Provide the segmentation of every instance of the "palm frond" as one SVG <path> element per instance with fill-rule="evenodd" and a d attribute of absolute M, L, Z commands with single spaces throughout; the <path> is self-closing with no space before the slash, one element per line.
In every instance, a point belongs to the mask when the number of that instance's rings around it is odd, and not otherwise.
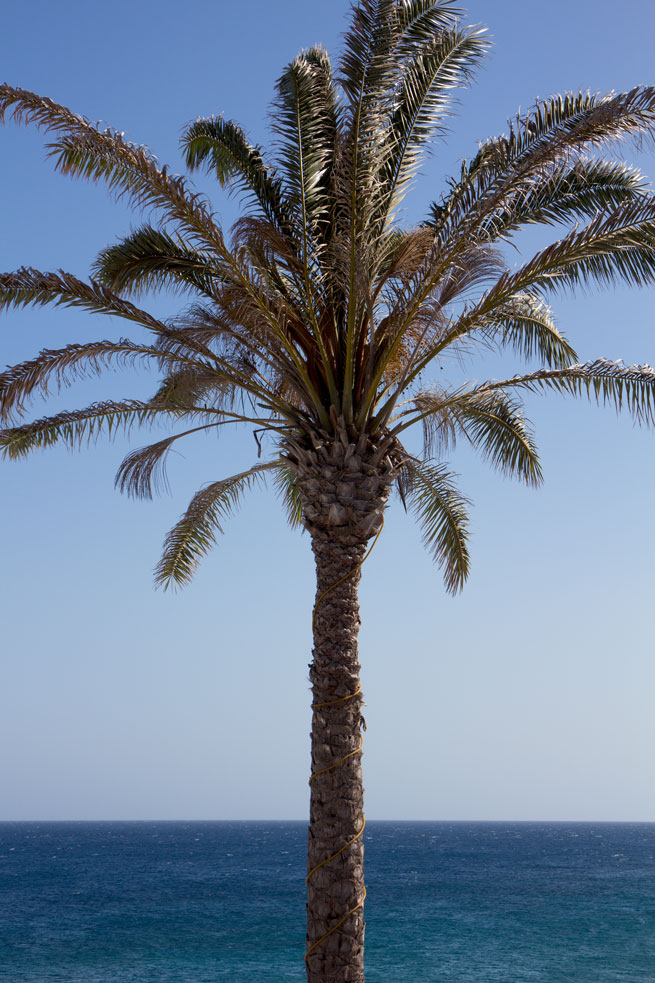
<path fill-rule="evenodd" d="M 97 281 L 118 294 L 128 293 L 137 298 L 148 291 L 166 288 L 175 291 L 194 291 L 210 297 L 214 296 L 216 284 L 222 281 L 220 269 L 216 267 L 213 255 L 206 251 L 199 251 L 188 248 L 180 238 L 148 225 L 143 225 L 116 243 L 102 250 L 96 258 L 92 270 Z"/>
<path fill-rule="evenodd" d="M 608 215 L 600 214 L 581 230 L 575 229 L 566 236 L 537 254 L 515 271 L 503 273 L 489 290 L 457 319 L 450 333 L 443 335 L 434 346 L 428 348 L 406 379 L 408 385 L 442 349 L 456 339 L 480 328 L 484 330 L 488 318 L 502 320 L 502 313 L 507 311 L 506 305 L 514 306 L 517 297 L 551 291 L 563 287 L 576 288 L 594 284 L 613 285 L 622 281 L 635 286 L 642 286 L 655 282 L 655 195 L 641 195 L 639 200 L 626 203 Z M 429 286 L 418 286 L 407 304 L 408 313 L 398 329 L 400 335 L 419 304 L 422 293 L 428 293 Z"/>
<path fill-rule="evenodd" d="M 212 117 L 197 120 L 188 126 L 181 141 L 187 165 L 192 171 L 203 167 L 208 172 L 213 173 L 223 187 L 234 183 L 244 191 L 250 201 L 258 205 L 264 215 L 278 230 L 289 233 L 291 218 L 281 182 L 271 167 L 266 165 L 260 147 L 250 145 L 243 130 L 234 122 L 218 117 Z"/>
<path fill-rule="evenodd" d="M 393 112 L 388 125 L 388 135 L 391 151 L 384 163 L 384 181 L 386 185 L 386 197 L 381 218 L 383 224 L 389 219 L 404 196 L 420 165 L 423 147 L 443 128 L 443 123 L 450 113 L 453 90 L 468 85 L 475 70 L 488 48 L 488 42 L 484 39 L 482 30 L 464 29 L 443 30 L 432 36 L 403 67 L 402 81 L 395 99 Z"/>
<path fill-rule="evenodd" d="M 397 3 L 394 14 L 400 32 L 395 51 L 400 61 L 414 53 L 417 47 L 421 48 L 427 42 L 441 32 L 455 26 L 464 15 L 465 11 L 453 0 L 403 0 Z"/>
<path fill-rule="evenodd" d="M 525 417 L 522 403 L 502 391 L 482 390 L 453 392 L 425 391 L 415 397 L 414 404 L 424 424 L 425 456 L 431 456 L 436 446 L 442 449 L 450 445 L 454 446 L 457 436 L 462 435 L 501 473 L 520 479 L 530 486 L 536 486 L 542 482 L 543 476 L 532 431 Z"/>
<path fill-rule="evenodd" d="M 334 160 L 337 106 L 328 54 L 320 46 L 300 54 L 284 71 L 277 82 L 277 92 L 273 107 L 273 127 L 278 139 L 279 156 L 288 197 L 296 212 L 304 234 L 316 234 L 318 225 L 328 222 L 332 203 L 329 193 L 329 176 Z M 304 249 L 307 254 L 309 247 L 305 240 Z"/>
<path fill-rule="evenodd" d="M 440 240 L 451 250 L 463 241 L 482 240 L 501 233 L 506 224 L 509 230 L 526 208 L 526 222 L 538 211 L 538 202 L 529 203 L 535 187 L 548 197 L 548 185 L 557 192 L 557 178 L 570 174 L 570 184 L 559 189 L 566 197 L 576 183 L 575 170 L 578 164 L 584 169 L 589 151 L 605 147 L 610 143 L 628 139 L 641 140 L 652 137 L 655 127 L 655 87 L 639 86 L 626 93 L 601 95 L 584 92 L 556 96 L 538 103 L 527 113 L 509 122 L 509 133 L 483 143 L 475 158 L 468 164 L 464 162 L 460 179 L 452 183 L 450 193 L 433 206 L 432 215 Z M 619 183 L 631 180 L 628 175 L 621 176 L 618 170 L 614 176 Z M 552 200 L 547 208 L 554 211 L 557 207 Z"/>
<path fill-rule="evenodd" d="M 276 490 L 286 513 L 289 524 L 292 529 L 302 526 L 303 520 L 303 506 L 297 482 L 296 474 L 293 467 L 282 462 L 273 473 L 273 479 Z"/>
<path fill-rule="evenodd" d="M 625 366 L 621 360 L 598 359 L 558 369 L 544 370 L 484 385 L 489 390 L 519 388 L 535 392 L 552 390 L 577 397 L 586 396 L 599 404 L 613 406 L 617 412 L 627 410 L 638 424 L 650 426 L 655 425 L 655 369 L 647 364 Z"/>
<path fill-rule="evenodd" d="M 647 185 L 639 169 L 618 161 L 581 158 L 573 164 L 544 169 L 543 174 L 537 174 L 527 188 L 523 182 L 505 196 L 502 208 L 491 214 L 481 227 L 483 234 L 493 240 L 503 237 L 527 225 L 567 223 L 579 219 L 594 218 L 600 213 L 613 211 L 627 202 L 639 202 L 647 190 Z"/>
<path fill-rule="evenodd" d="M 568 93 L 539 101 L 525 114 L 509 121 L 509 135 L 489 141 L 481 147 L 476 164 L 502 174 L 510 165 L 515 172 L 525 173 L 534 166 L 537 160 L 552 160 L 555 153 L 559 156 L 576 147 L 598 148 L 626 138 L 643 139 L 653 132 L 655 121 L 655 86 L 636 86 L 628 92 L 603 94 L 586 92 Z"/>
<path fill-rule="evenodd" d="M 428 226 L 420 226 L 415 229 L 406 230 L 398 229 L 391 230 L 381 239 L 378 260 L 380 271 L 378 275 L 378 290 L 380 290 L 388 280 L 395 279 L 405 282 L 416 273 L 425 260 L 426 256 L 434 241 L 434 235 L 432 229 Z"/>
<path fill-rule="evenodd" d="M 410 509 L 421 527 L 423 543 L 443 572 L 446 589 L 453 595 L 461 590 L 468 576 L 470 565 L 470 557 L 468 549 L 468 519 L 467 506 L 469 502 L 459 492 L 453 482 L 454 475 L 443 465 L 427 465 L 408 459 L 403 466 L 403 494 L 407 498 Z"/>
<path fill-rule="evenodd" d="M 348 333 L 353 333 L 355 313 L 354 295 L 355 281 L 355 241 L 362 248 L 375 230 L 372 216 L 379 213 L 384 191 L 379 177 L 389 150 L 383 118 L 388 115 L 394 99 L 397 64 L 394 53 L 399 34 L 396 16 L 398 6 L 394 0 L 360 0 L 352 9 L 351 25 L 344 38 L 344 47 L 338 78 L 347 103 L 344 113 L 340 183 L 337 187 L 338 202 L 344 236 L 349 246 L 348 275 L 349 286 Z"/>
<path fill-rule="evenodd" d="M 28 401 L 35 395 L 47 396 L 53 383 L 57 390 L 71 385 L 76 380 L 101 374 L 102 370 L 112 365 L 124 367 L 145 359 L 161 364 L 162 358 L 157 348 L 145 345 L 138 345 L 125 339 L 115 342 L 105 340 L 83 344 L 73 344 L 58 350 L 44 350 L 35 358 L 8 368 L 0 377 L 0 421 L 10 421 L 21 416 Z"/>
<path fill-rule="evenodd" d="M 350 26 L 344 36 L 344 44 L 339 73 L 339 81 L 353 110 L 353 116 L 360 115 L 367 99 L 371 104 L 385 95 L 393 85 L 395 63 L 392 56 L 394 43 L 398 36 L 394 20 L 399 5 L 393 0 L 361 0 L 352 6 Z"/>
<path fill-rule="evenodd" d="M 169 371 L 150 400 L 155 405 L 193 405 L 200 402 L 219 411 L 232 407 L 239 401 L 243 402 L 245 394 L 232 378 L 220 375 L 209 369 L 203 372 L 201 368 L 184 367 L 176 371 Z"/>
<path fill-rule="evenodd" d="M 127 455 L 119 467 L 115 480 L 115 487 L 129 496 L 139 499 L 152 499 L 154 494 L 170 490 L 166 469 L 166 461 L 172 445 L 178 440 L 193 433 L 209 429 L 218 425 L 215 421 L 167 437 L 150 445 L 134 450 Z"/>
<path fill-rule="evenodd" d="M 578 361 L 575 351 L 556 326 L 551 308 L 538 296 L 529 292 L 523 292 L 517 294 L 493 312 L 488 321 L 483 319 L 482 326 L 473 330 L 500 347 L 511 347 L 527 359 L 540 358 L 548 367 L 561 367 Z M 451 341 L 461 336 L 456 323 L 452 332 Z"/>
<path fill-rule="evenodd" d="M 50 304 L 82 308 L 90 312 L 118 316 L 136 323 L 156 332 L 166 333 L 166 326 L 147 312 L 140 309 L 122 298 L 106 287 L 92 280 L 88 283 L 80 280 L 72 274 L 61 270 L 56 273 L 40 271 L 24 267 L 16 271 L 0 274 L 0 310 L 34 305 L 39 306 Z"/>
<path fill-rule="evenodd" d="M 116 342 L 105 340 L 81 344 L 73 344 L 58 350 L 44 350 L 35 358 L 8 368 L 0 377 L 0 420 L 9 421 L 21 416 L 28 401 L 36 395 L 47 396 L 53 384 L 58 390 L 71 385 L 77 380 L 99 374 L 110 365 L 127 366 L 144 360 L 166 370 L 177 383 L 176 400 L 189 406 L 201 395 L 214 394 L 207 412 L 214 408 L 223 411 L 233 403 L 235 392 L 248 393 L 253 399 L 270 400 L 276 398 L 270 387 L 254 378 L 253 365 L 241 352 L 217 356 L 195 338 L 160 324 L 161 332 L 155 345 L 139 345 L 123 338 Z M 180 399 L 182 377 L 187 381 L 184 398 Z M 169 382 L 167 392 L 169 405 L 173 398 Z M 164 393 L 162 389 L 158 399 L 160 406 Z"/>
<path fill-rule="evenodd" d="M 201 353 L 207 351 L 215 363 L 216 381 L 215 394 L 242 391 L 242 395 L 273 412 L 279 413 L 281 419 L 292 419 L 298 422 L 298 409 L 306 410 L 308 399 L 304 379 L 296 370 L 295 364 L 277 342 L 275 335 L 268 331 L 251 307 L 242 303 L 235 308 L 221 292 L 222 306 L 227 313 L 223 316 L 202 305 L 195 305 L 173 322 L 173 326 L 161 334 L 157 346 L 164 358 L 169 355 L 182 361 L 188 351 Z M 212 369 L 206 365 L 196 365 L 201 384 Z M 212 354 L 216 348 L 220 354 Z M 182 363 L 179 370 L 185 371 Z"/>
<path fill-rule="evenodd" d="M 572 287 L 594 284 L 614 285 L 620 281 L 637 286 L 653 283 L 655 276 L 655 194 L 644 196 L 638 201 L 625 204 L 608 215 L 601 214 L 580 230 L 576 229 L 552 245 L 541 251 L 516 271 L 502 276 L 480 303 L 479 309 L 495 309 L 497 300 L 527 289 L 553 290 L 563 286 Z"/>
<path fill-rule="evenodd" d="M 3 83 L 0 87 L 0 122 L 5 122 L 8 116 L 13 121 L 27 125 L 32 124 L 49 132 L 86 133 L 88 129 L 95 129 L 88 120 L 46 97 L 43 97 L 24 89 Z"/>
<path fill-rule="evenodd" d="M 430 263 L 429 257 L 408 278 L 404 278 L 389 304 L 389 313 L 384 322 L 384 331 L 376 332 L 375 362 L 369 387 L 359 419 L 363 420 L 375 405 L 375 425 L 386 426 L 397 400 L 430 361 L 446 347 L 464 336 L 463 318 L 452 320 L 447 307 L 463 295 L 487 283 L 495 284 L 506 267 L 502 254 L 493 246 L 484 245 L 463 250 L 456 264 L 452 266 L 419 303 L 416 299 Z M 475 321 L 472 315 L 466 323 L 468 330 L 487 324 L 479 313 Z"/>
<path fill-rule="evenodd" d="M 153 423 L 160 417 L 176 418 L 182 415 L 207 415 L 205 408 L 154 406 L 147 402 L 134 400 L 120 402 L 108 401 L 95 403 L 81 410 L 67 411 L 26 424 L 0 431 L 0 450 L 4 457 L 11 459 L 24 457 L 33 450 L 45 448 L 60 443 L 74 450 L 104 435 L 111 438 L 119 431 L 129 432 L 133 427 Z"/>
<path fill-rule="evenodd" d="M 47 132 L 54 132 L 58 137 L 48 145 L 49 154 L 54 160 L 56 169 L 63 173 L 92 180 L 103 180 L 117 197 L 125 196 L 136 209 L 156 208 L 163 220 L 172 222 L 198 243 L 211 248 L 230 265 L 232 260 L 210 206 L 203 196 L 191 190 L 182 177 L 169 174 L 167 167 L 159 168 L 156 159 L 147 148 L 126 141 L 121 133 L 109 127 L 101 130 L 85 118 L 74 113 L 66 107 L 26 90 L 3 85 L 0 89 L 0 119 L 4 119 L 8 111 L 15 121 L 34 124 Z"/>
<path fill-rule="evenodd" d="M 157 347 L 165 352 L 178 353 L 195 353 L 210 360 L 212 354 L 234 360 L 237 367 L 247 373 L 264 364 L 268 364 L 272 374 L 274 361 L 278 356 L 280 347 L 265 330 L 255 331 L 247 318 L 243 318 L 241 324 L 237 319 L 239 310 L 232 310 L 228 302 L 224 302 L 221 294 L 221 302 L 211 306 L 195 303 L 170 321 L 166 331 L 157 338 Z M 284 354 L 279 358 L 284 364 Z"/>
<path fill-rule="evenodd" d="M 208 202 L 200 195 L 190 190 L 183 178 L 170 176 L 166 168 L 159 169 L 154 158 L 147 149 L 126 142 L 120 134 L 112 130 L 99 131 L 88 122 L 65 108 L 25 90 L 4 86 L 0 91 L 0 111 L 12 105 L 14 117 L 25 122 L 32 121 L 48 130 L 64 133 L 49 148 L 56 161 L 56 167 L 65 173 L 97 180 L 103 179 L 117 196 L 126 196 L 135 208 L 158 208 L 162 222 L 172 222 L 196 247 L 213 249 L 218 274 L 231 280 L 275 335 L 293 364 L 307 403 L 323 426 L 330 424 L 327 412 L 306 370 L 306 366 L 272 312 L 256 278 L 247 267 L 240 264 L 238 255 L 228 248 Z"/>
<path fill-rule="evenodd" d="M 207 554 L 216 541 L 216 534 L 223 531 L 221 523 L 232 514 L 239 504 L 244 493 L 263 479 L 266 472 L 278 467 L 277 461 L 255 466 L 247 471 L 208 485 L 196 493 L 184 514 L 165 539 L 163 554 L 155 570 L 155 583 L 161 587 L 181 586 L 189 582 L 201 558 Z"/>

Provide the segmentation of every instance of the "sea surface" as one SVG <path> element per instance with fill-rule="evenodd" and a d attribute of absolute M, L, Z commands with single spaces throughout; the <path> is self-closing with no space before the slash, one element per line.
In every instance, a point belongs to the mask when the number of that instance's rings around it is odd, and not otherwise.
<path fill-rule="evenodd" d="M 24 822 L 0 824 L 0 981 L 10 983 L 248 983 L 303 981 L 305 822 Z M 368 898 L 366 904 L 367 983 L 655 983 L 655 824 L 617 824 L 370 822 L 365 831 Z"/>

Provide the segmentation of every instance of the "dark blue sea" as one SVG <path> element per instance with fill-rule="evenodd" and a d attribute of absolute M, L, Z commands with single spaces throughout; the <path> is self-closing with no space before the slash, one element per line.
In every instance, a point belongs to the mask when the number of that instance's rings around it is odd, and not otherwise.
<path fill-rule="evenodd" d="M 10 983 L 177 983 L 303 981 L 305 824 L 298 822 L 155 822 L 59 823 L 0 823 L 0 981 Z M 365 833 L 368 896 L 366 905 L 367 983 L 654 983 L 655 974 L 655 824 L 615 824 L 370 822 Z"/>

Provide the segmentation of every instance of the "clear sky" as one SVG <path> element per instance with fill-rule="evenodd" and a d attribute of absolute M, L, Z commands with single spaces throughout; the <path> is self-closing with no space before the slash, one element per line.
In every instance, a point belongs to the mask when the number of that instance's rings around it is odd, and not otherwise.
<path fill-rule="evenodd" d="M 200 484 L 239 471 L 257 455 L 251 435 L 236 430 L 216 442 L 202 439 L 182 447 L 169 468 L 172 493 L 151 503 L 129 501 L 113 490 L 113 474 L 127 449 L 149 442 L 145 432 L 72 455 L 60 448 L 0 466 L 1 512 L 0 819 L 305 818 L 308 804 L 312 566 L 308 538 L 288 530 L 273 493 L 253 493 L 189 588 L 177 595 L 153 591 L 151 574 L 163 537 Z M 361 649 L 367 723 L 364 763 L 368 818 L 655 820 L 653 587 L 655 436 L 612 412 L 552 396 L 528 404 L 541 446 L 546 482 L 538 492 L 508 482 L 461 448 L 451 461 L 473 506 L 473 573 L 462 596 L 448 598 L 411 519 L 395 504 L 363 575 Z M 0 72 L 9 82 L 50 96 L 94 120 L 104 119 L 181 171 L 177 140 L 185 122 L 219 112 L 238 120 L 256 142 L 268 141 L 268 105 L 279 70 L 302 47 L 320 41 L 336 54 L 348 4 L 258 0 L 238 5 L 206 0 L 93 3 L 23 0 L 3 13 Z M 488 24 L 495 46 L 476 86 L 464 94 L 448 140 L 436 146 L 407 205 L 406 220 L 416 221 L 478 141 L 503 131 L 507 117 L 540 97 L 568 89 L 608 90 L 655 82 L 655 6 L 645 0 L 552 0 L 547 4 L 470 0 L 469 20 Z M 105 189 L 52 174 L 40 135 L 12 125 L 0 129 L 1 267 L 64 268 L 84 277 L 96 252 L 139 221 L 106 197 Z M 655 364 L 654 290 L 565 296 L 555 303 L 560 323 L 581 354 Z M 47 347 L 128 333 L 128 326 L 77 312 L 41 308 L 2 316 L 0 363 L 16 363 Z M 77 385 L 50 400 L 48 412 L 105 398 L 148 395 L 155 380 L 126 372 Z M 518 360 L 467 364 L 464 377 L 480 379 L 521 370 Z M 238 203 L 201 178 L 226 226 L 236 218 Z M 176 312 L 180 299 L 155 298 L 151 307 L 162 316 Z M 637 159 L 655 178 L 655 154 L 645 148 Z"/>

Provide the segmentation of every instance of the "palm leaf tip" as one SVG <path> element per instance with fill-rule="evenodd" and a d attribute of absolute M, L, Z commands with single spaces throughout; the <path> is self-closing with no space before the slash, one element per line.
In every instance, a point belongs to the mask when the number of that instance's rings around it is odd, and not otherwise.
<path fill-rule="evenodd" d="M 435 449 L 442 451 L 455 445 L 459 436 L 464 436 L 497 470 L 506 475 L 519 478 L 529 485 L 536 486 L 542 482 L 543 476 L 530 424 L 524 415 L 522 403 L 492 383 L 471 389 L 463 388 L 452 392 L 436 390 L 419 393 L 413 400 L 417 413 L 412 422 L 422 421 L 424 435 L 424 454 L 429 458 Z"/>
<path fill-rule="evenodd" d="M 186 511 L 166 537 L 162 556 L 155 570 L 155 585 L 164 589 L 171 587 L 179 588 L 189 583 L 200 561 L 211 549 L 216 541 L 217 534 L 223 532 L 222 522 L 237 509 L 245 492 L 263 480 L 266 472 L 278 467 L 278 462 L 269 462 L 254 467 L 247 471 L 210 484 L 198 491 L 191 501 Z"/>
<path fill-rule="evenodd" d="M 420 525 L 424 545 L 442 570 L 447 591 L 454 595 L 462 590 L 470 570 L 470 556 L 468 548 L 468 500 L 461 495 L 454 483 L 454 475 L 443 465 L 428 465 L 413 461 L 406 461 L 401 484 L 411 510 Z"/>
<path fill-rule="evenodd" d="M 274 472 L 274 483 L 286 513 L 288 522 L 293 530 L 303 525 L 303 504 L 296 478 L 296 471 L 289 465 L 281 464 Z"/>
<path fill-rule="evenodd" d="M 463 429 L 472 442 L 492 465 L 506 475 L 520 477 L 527 485 L 538 486 L 543 480 L 543 475 L 531 429 L 519 402 L 499 393 L 482 394 L 479 399 L 463 400 Z"/>
<path fill-rule="evenodd" d="M 170 488 L 166 468 L 166 459 L 172 444 L 178 437 L 172 436 L 145 447 L 137 449 L 126 456 L 120 466 L 115 479 L 115 487 L 130 497 L 151 499 L 155 493 L 169 492 Z"/>

